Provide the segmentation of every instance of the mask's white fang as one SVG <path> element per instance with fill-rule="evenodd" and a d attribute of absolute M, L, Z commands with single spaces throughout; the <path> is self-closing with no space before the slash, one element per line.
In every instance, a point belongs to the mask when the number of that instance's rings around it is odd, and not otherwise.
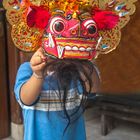
<path fill-rule="evenodd" d="M 102 38 L 101 36 L 98 40 L 97 44 L 95 49 L 97 49 L 102 39 Z"/>
<path fill-rule="evenodd" d="M 64 48 L 65 47 L 60 47 L 62 46 L 57 45 L 58 57 L 59 58 L 61 58 L 63 54 Z"/>
<path fill-rule="evenodd" d="M 50 47 L 54 48 L 55 46 L 55 44 L 52 36 L 49 32 L 49 42 L 48 43 L 49 47 Z"/>

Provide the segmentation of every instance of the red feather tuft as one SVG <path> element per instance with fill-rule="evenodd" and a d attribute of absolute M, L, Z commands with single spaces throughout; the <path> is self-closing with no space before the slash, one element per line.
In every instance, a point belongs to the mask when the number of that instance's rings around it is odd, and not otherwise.
<path fill-rule="evenodd" d="M 51 16 L 48 10 L 47 10 L 40 6 L 41 7 L 34 6 L 30 8 L 33 10 L 30 11 L 27 17 L 27 25 L 30 27 L 34 27 L 38 28 L 43 29 L 46 27 Z"/>
<path fill-rule="evenodd" d="M 107 11 L 102 11 L 98 9 L 95 11 L 94 12 L 93 19 L 94 19 L 96 23 L 99 30 L 102 30 L 107 29 L 107 30 L 111 29 L 115 27 L 119 21 L 119 16 L 114 13 L 115 12 Z"/>

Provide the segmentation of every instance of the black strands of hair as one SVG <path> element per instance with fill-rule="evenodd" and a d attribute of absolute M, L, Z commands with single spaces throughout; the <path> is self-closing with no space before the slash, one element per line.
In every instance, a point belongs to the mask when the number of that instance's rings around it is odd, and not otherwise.
<path fill-rule="evenodd" d="M 56 79 L 58 84 L 59 94 L 58 96 L 60 100 L 62 105 L 65 117 L 66 118 L 68 122 L 66 127 L 63 133 L 63 136 L 66 131 L 69 125 L 78 119 L 84 111 L 86 106 L 86 102 L 88 94 L 90 94 L 93 85 L 92 80 L 92 74 L 94 69 L 94 64 L 87 60 L 69 59 L 61 59 L 63 60 L 58 59 L 54 59 L 54 60 L 47 63 L 45 71 L 54 71 L 54 75 Z M 70 112 L 67 108 L 67 99 L 69 92 L 71 84 L 72 83 L 73 83 L 75 91 L 75 93 L 77 93 L 81 95 L 80 102 L 78 107 L 75 107 L 74 111 Z M 82 87 L 82 93 L 80 93 L 81 91 L 79 91 L 79 85 Z M 87 87 L 88 84 L 88 89 Z M 75 101 L 76 103 L 76 98 Z M 62 92 L 63 90 L 63 94 Z"/>

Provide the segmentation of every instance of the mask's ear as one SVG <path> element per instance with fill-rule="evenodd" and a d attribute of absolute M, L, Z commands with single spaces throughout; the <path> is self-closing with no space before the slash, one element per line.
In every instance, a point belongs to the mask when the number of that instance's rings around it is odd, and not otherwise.
<path fill-rule="evenodd" d="M 30 27 L 34 27 L 42 29 L 44 29 L 47 25 L 51 16 L 48 9 L 46 9 L 40 6 L 32 6 L 31 8 L 30 6 L 30 11 L 27 16 L 27 25 Z"/>
<path fill-rule="evenodd" d="M 96 10 L 95 12 L 94 10 L 93 18 L 97 25 L 99 31 L 100 30 L 108 30 L 112 29 L 118 24 L 119 20 L 119 16 L 114 13 L 115 12 L 110 11 Z"/>

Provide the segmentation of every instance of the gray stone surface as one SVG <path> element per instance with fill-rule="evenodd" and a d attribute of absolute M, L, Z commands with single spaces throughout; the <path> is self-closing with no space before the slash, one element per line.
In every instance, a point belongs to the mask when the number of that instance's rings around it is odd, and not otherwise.
<path fill-rule="evenodd" d="M 111 131 L 108 135 L 104 136 L 101 136 L 101 132 L 100 117 L 99 113 L 96 111 L 98 110 L 88 109 L 85 114 L 86 120 L 87 139 L 88 140 L 140 140 L 140 124 L 138 124 L 126 121 L 118 120 L 116 120 L 116 127 L 112 130 Z"/>
<path fill-rule="evenodd" d="M 11 123 L 11 135 L 14 140 L 23 140 L 23 125 L 18 124 L 20 125 L 18 125 L 14 123 Z"/>
<path fill-rule="evenodd" d="M 15 140 L 13 138 L 9 137 L 7 138 L 1 140 Z"/>

